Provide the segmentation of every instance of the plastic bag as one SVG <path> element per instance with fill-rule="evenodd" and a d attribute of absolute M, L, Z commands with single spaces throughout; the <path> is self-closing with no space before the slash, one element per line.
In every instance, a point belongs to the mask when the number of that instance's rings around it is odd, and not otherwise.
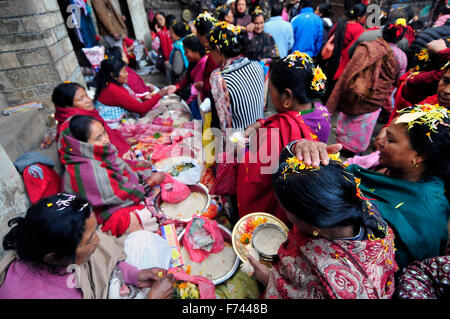
<path fill-rule="evenodd" d="M 139 269 L 145 269 L 157 267 L 164 269 L 169 269 L 170 261 L 172 257 L 172 251 L 169 245 L 165 239 L 155 233 L 143 230 L 130 233 L 127 237 L 124 243 L 124 247 L 127 257 L 125 261 Z"/>
<path fill-rule="evenodd" d="M 205 277 L 188 275 L 182 268 L 178 267 L 176 268 L 170 268 L 168 272 L 173 274 L 175 279 L 180 281 L 184 281 L 191 282 L 197 285 L 199 289 L 200 299 L 216 299 L 215 292 L 215 286 L 213 282 Z"/>
<path fill-rule="evenodd" d="M 176 180 L 167 173 L 164 180 L 161 184 L 161 197 L 163 201 L 167 203 L 174 204 L 181 202 L 189 196 L 191 192 L 190 188 L 186 185 Z"/>
<path fill-rule="evenodd" d="M 212 253 L 220 252 L 224 247 L 224 239 L 217 222 L 201 216 L 194 215 L 193 219 L 187 224 L 184 236 L 183 237 L 183 245 L 188 252 L 191 260 L 195 262 L 200 263 Z M 191 234 L 191 228 L 192 224 L 195 228 Z M 211 248 L 207 246 L 211 244 Z"/>

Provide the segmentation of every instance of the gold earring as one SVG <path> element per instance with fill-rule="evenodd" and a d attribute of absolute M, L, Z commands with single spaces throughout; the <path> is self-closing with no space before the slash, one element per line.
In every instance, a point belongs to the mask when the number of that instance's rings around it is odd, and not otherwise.
<path fill-rule="evenodd" d="M 317 230 L 313 230 L 313 233 L 312 233 L 314 237 L 317 237 L 319 233 L 319 231 Z"/>
<path fill-rule="evenodd" d="M 417 168 L 419 166 L 418 162 L 417 164 L 415 160 L 412 160 L 412 162 L 413 168 Z"/>
<path fill-rule="evenodd" d="M 286 101 L 284 104 L 284 108 L 289 108 L 290 106 Z"/>

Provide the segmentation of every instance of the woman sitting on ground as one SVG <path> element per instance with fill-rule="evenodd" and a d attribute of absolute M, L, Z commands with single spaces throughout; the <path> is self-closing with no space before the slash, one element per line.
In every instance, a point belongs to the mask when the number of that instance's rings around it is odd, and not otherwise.
<path fill-rule="evenodd" d="M 165 87 L 153 95 L 147 94 L 140 99 L 136 94 L 127 84 L 128 75 L 127 71 L 127 65 L 120 59 L 108 59 L 102 60 L 100 69 L 95 78 L 96 85 L 95 102 L 95 106 L 105 121 L 112 123 L 116 123 L 131 112 L 140 115 L 144 115 L 155 107 L 160 99 L 167 94 Z"/>
<path fill-rule="evenodd" d="M 176 20 L 174 20 L 170 26 L 169 30 L 171 39 L 173 43 L 173 48 L 170 54 L 169 60 L 165 62 L 166 78 L 166 82 L 169 84 L 174 84 L 183 78 L 186 73 L 188 68 L 189 62 L 186 56 L 183 44 L 183 39 L 190 33 L 190 29 L 188 25 L 183 22 Z"/>
<path fill-rule="evenodd" d="M 367 170 L 357 165 L 350 165 L 347 169 L 362 181 L 360 187 L 364 196 L 373 199 L 383 217 L 393 229 L 395 234 L 396 260 L 401 269 L 414 261 L 421 261 L 427 258 L 444 255 L 448 238 L 448 231 L 447 226 L 450 210 L 445 194 L 444 181 L 448 180 L 450 169 L 449 147 L 450 143 L 450 121 L 446 108 L 433 105 L 419 105 L 412 108 L 403 109 L 400 115 L 393 120 L 379 144 L 379 165 Z M 318 166 L 321 161 L 325 166 L 328 162 L 328 153 L 338 152 L 342 146 L 338 143 L 328 146 L 324 143 L 305 141 L 293 141 L 289 146 L 299 159 L 305 161 L 309 165 Z"/>
<path fill-rule="evenodd" d="M 280 159 L 281 163 L 273 178 L 274 190 L 281 206 L 285 209 L 288 218 L 293 225 L 288 234 L 288 238 L 278 249 L 279 262 L 271 269 L 249 256 L 249 260 L 255 269 L 254 276 L 266 286 L 264 298 L 303 299 L 390 299 L 394 292 L 394 274 L 398 267 L 395 262 L 394 234 L 372 204 L 361 196 L 356 178 L 350 173 L 340 161 L 331 160 L 328 166 L 311 167 L 284 150 Z"/>
<path fill-rule="evenodd" d="M 58 141 L 62 125 L 67 119 L 75 115 L 84 115 L 91 116 L 104 125 L 105 130 L 109 137 L 112 144 L 117 148 L 119 157 L 121 157 L 130 150 L 130 146 L 122 135 L 119 130 L 111 129 L 94 107 L 93 102 L 82 85 L 74 82 L 70 83 L 60 83 L 54 90 L 52 96 L 52 101 L 55 107 L 55 120 L 58 122 L 57 127 L 57 134 L 56 141 Z"/>
<path fill-rule="evenodd" d="M 63 190 L 68 193 L 72 193 L 90 202 L 96 215 L 98 223 L 102 225 L 102 230 L 116 236 L 147 228 L 154 228 L 155 223 L 151 214 L 142 203 L 151 188 L 161 183 L 165 175 L 161 173 L 152 173 L 152 169 L 136 169 L 136 171 L 118 156 L 116 148 L 111 144 L 108 136 L 102 124 L 90 116 L 76 115 L 69 120 L 63 123 L 58 148 L 60 159 L 65 168 L 63 180 L 64 180 Z"/>
<path fill-rule="evenodd" d="M 137 96 L 143 96 L 149 94 L 148 98 L 150 98 L 155 88 L 153 85 L 147 85 L 141 77 L 137 74 L 135 70 L 129 67 L 129 62 L 128 58 L 124 52 L 117 47 L 111 47 L 105 52 L 105 56 L 109 59 L 119 59 L 123 61 L 126 65 L 126 71 L 128 75 L 127 80 L 127 84 Z"/>
<path fill-rule="evenodd" d="M 3 240 L 3 248 L 9 251 L 0 262 L 0 299 L 106 299 L 108 295 L 109 283 L 113 270 L 116 266 L 123 272 L 125 283 L 140 287 L 152 287 L 146 298 L 153 299 L 169 299 L 172 295 L 173 276 L 161 268 L 139 269 L 125 262 L 126 256 L 122 241 L 98 231 L 96 218 L 88 202 L 73 195 L 61 193 L 44 199 L 29 208 L 25 216 L 12 219 L 8 224 L 12 228 Z M 158 273 L 163 275 L 160 279 Z"/>
<path fill-rule="evenodd" d="M 293 139 L 305 138 L 327 142 L 330 131 L 330 117 L 326 108 L 318 102 L 313 102 L 313 98 L 318 98 L 324 93 L 325 79 L 319 67 L 315 67 L 313 61 L 307 54 L 296 51 L 282 59 L 272 63 L 269 79 L 269 88 L 272 101 L 278 113 L 265 120 L 261 118 L 246 129 L 244 136 L 250 136 L 256 130 L 257 135 L 252 138 L 251 145 L 259 141 L 255 154 L 251 148 L 246 154 L 246 160 L 238 165 L 237 190 L 237 197 L 240 217 L 250 213 L 261 211 L 273 214 L 285 222 L 288 222 L 284 211 L 279 205 L 273 192 L 271 174 L 274 172 L 261 172 L 273 165 L 277 166 L 279 155 L 283 147 Z M 261 159 L 262 152 L 267 152 L 271 150 L 270 158 L 274 161 L 268 162 Z M 266 141 L 266 145 L 260 143 Z"/>

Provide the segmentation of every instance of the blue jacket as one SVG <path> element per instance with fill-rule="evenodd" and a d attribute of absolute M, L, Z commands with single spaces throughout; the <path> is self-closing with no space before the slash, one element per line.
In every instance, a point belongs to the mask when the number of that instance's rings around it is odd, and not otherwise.
<path fill-rule="evenodd" d="M 281 16 L 277 16 L 275 17 L 271 17 L 264 25 L 264 32 L 271 34 L 275 42 L 279 52 L 280 58 L 284 58 L 292 47 L 294 42 L 293 31 L 292 25 L 288 22 L 283 20 Z"/>
<path fill-rule="evenodd" d="M 309 54 L 311 57 L 315 57 L 319 54 L 322 47 L 323 31 L 323 24 L 321 18 L 314 13 L 312 7 L 307 7 L 302 9 L 298 15 L 292 19 L 291 23 L 293 27 L 294 37 L 294 43 L 292 51 L 297 51 L 303 52 Z"/>

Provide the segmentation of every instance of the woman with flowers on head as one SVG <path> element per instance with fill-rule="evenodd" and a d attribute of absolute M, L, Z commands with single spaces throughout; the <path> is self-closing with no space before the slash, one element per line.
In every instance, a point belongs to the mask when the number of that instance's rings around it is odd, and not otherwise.
<path fill-rule="evenodd" d="M 265 21 L 264 12 L 258 7 L 251 13 L 252 22 L 254 26 L 252 33 L 249 33 L 250 42 L 247 49 L 246 55 L 249 59 L 258 61 L 269 62 L 273 58 L 279 57 L 279 53 L 277 47 L 273 38 L 270 34 L 264 31 L 264 25 Z"/>
<path fill-rule="evenodd" d="M 251 145 L 257 146 L 246 153 L 244 162 L 239 164 L 238 168 L 237 191 L 237 198 L 240 216 L 255 212 L 265 212 L 273 214 L 285 222 L 288 222 L 285 213 L 276 200 L 272 187 L 271 172 L 263 172 L 264 169 L 276 164 L 283 147 L 293 139 L 303 138 L 327 142 L 330 131 L 330 117 L 326 108 L 318 102 L 313 102 L 314 98 L 320 97 L 324 92 L 326 79 L 320 68 L 315 66 L 312 60 L 307 54 L 296 51 L 282 59 L 272 63 L 269 79 L 269 88 L 272 101 L 278 113 L 265 120 L 261 118 L 247 128 L 244 135 L 251 137 Z M 261 158 L 263 152 L 271 155 L 271 163 Z"/>
<path fill-rule="evenodd" d="M 348 166 L 348 170 L 361 180 L 360 188 L 363 196 L 370 198 L 395 233 L 396 261 L 401 269 L 412 262 L 445 254 L 448 237 L 447 225 L 450 211 L 449 204 L 445 194 L 445 181 L 448 181 L 450 170 L 450 120 L 447 108 L 436 105 L 426 104 L 404 109 L 391 123 L 379 143 L 379 163 L 368 169 L 355 164 Z M 294 141 L 287 146 L 300 160 L 304 160 L 307 164 L 317 166 L 321 163 L 325 166 L 329 160 L 327 153 L 339 152 L 340 144 L 326 145 L 322 143 L 303 141 Z"/>
<path fill-rule="evenodd" d="M 300 299 L 390 299 L 394 292 L 394 273 L 397 269 L 394 257 L 395 253 L 393 232 L 372 204 L 363 197 L 358 188 L 359 181 L 351 174 L 339 160 L 331 160 L 328 166 L 311 167 L 284 150 L 280 159 L 281 163 L 273 177 L 274 193 L 294 227 L 289 231 L 287 240 L 278 249 L 279 262 L 271 269 L 255 260 L 252 256 L 247 257 L 255 270 L 254 277 L 266 286 L 263 298 Z"/>
<path fill-rule="evenodd" d="M 109 283 L 115 268 L 122 272 L 125 283 L 141 288 L 151 287 L 147 299 L 171 299 L 173 290 L 172 285 L 174 280 L 172 274 L 168 274 L 166 270 L 158 267 L 143 269 L 139 269 L 125 261 L 127 258 L 123 241 L 98 231 L 96 218 L 88 201 L 71 194 L 60 193 L 43 199 L 29 208 L 25 216 L 12 219 L 8 223 L 11 229 L 3 239 L 3 246 L 8 252 L 0 262 L 0 299 L 108 299 Z"/>
<path fill-rule="evenodd" d="M 219 67 L 211 75 L 210 81 L 215 105 L 218 115 L 220 123 L 220 128 L 224 134 L 228 128 L 244 130 L 249 125 L 258 119 L 263 117 L 264 95 L 264 72 L 262 67 L 257 61 L 251 61 L 242 55 L 247 45 L 247 34 L 244 28 L 230 24 L 227 22 L 223 21 L 216 24 L 210 33 L 209 42 L 211 56 Z"/>
<path fill-rule="evenodd" d="M 206 97 L 211 97 L 211 88 L 210 79 L 211 73 L 218 67 L 211 55 L 209 51 L 209 33 L 213 28 L 218 21 L 209 12 L 205 11 L 197 16 L 197 17 L 194 21 L 194 25 L 197 31 L 197 36 L 205 49 L 207 53 L 207 59 L 205 67 L 203 80 L 195 83 L 196 89 L 200 91 L 200 98 L 202 102 Z"/>

